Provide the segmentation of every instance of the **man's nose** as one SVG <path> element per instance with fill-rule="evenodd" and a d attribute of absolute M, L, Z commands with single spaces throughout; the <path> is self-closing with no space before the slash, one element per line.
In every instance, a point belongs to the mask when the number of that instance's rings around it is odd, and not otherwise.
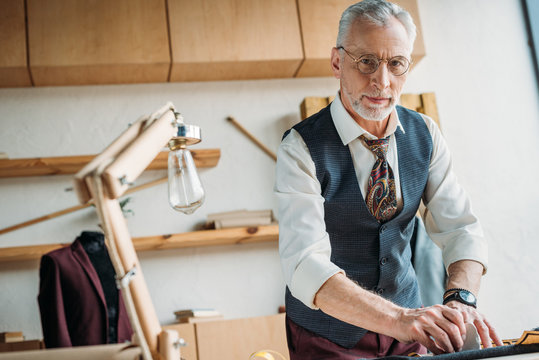
<path fill-rule="evenodd" d="M 373 73 L 370 81 L 380 89 L 385 89 L 389 87 L 390 85 L 390 75 L 391 75 L 388 69 L 387 65 L 388 64 L 384 61 L 379 64 L 379 65 L 378 69 Z"/>

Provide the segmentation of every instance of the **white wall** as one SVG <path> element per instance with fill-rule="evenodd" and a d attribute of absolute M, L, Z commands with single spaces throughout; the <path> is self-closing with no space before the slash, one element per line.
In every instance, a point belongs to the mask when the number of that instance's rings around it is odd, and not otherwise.
<path fill-rule="evenodd" d="M 534 181 L 539 175 L 539 119 L 538 86 L 533 72 L 519 0 L 419 0 L 419 6 L 427 54 L 410 75 L 405 92 L 436 92 L 443 131 L 452 150 L 457 174 L 473 200 L 475 210 L 482 221 L 490 246 L 490 267 L 480 295 L 480 307 L 505 338 L 519 337 L 523 329 L 539 326 L 538 286 L 539 220 L 536 212 L 539 190 Z M 334 94 L 338 87 L 337 81 L 329 78 L 252 81 L 43 88 L 0 89 L 0 151 L 7 152 L 11 158 L 94 154 L 99 152 L 133 121 L 171 100 L 184 115 L 187 122 L 202 126 L 204 140 L 197 148 L 221 148 L 222 156 L 218 166 L 200 171 L 207 193 L 206 204 L 192 216 L 180 215 L 167 206 L 165 184 L 133 195 L 130 207 L 136 214 L 127 220 L 133 237 L 190 231 L 209 213 L 244 208 L 251 209 L 278 208 L 272 193 L 275 163 L 224 119 L 228 114 L 233 116 L 272 149 L 277 150 L 282 132 L 299 119 L 299 105 L 304 96 L 325 96 Z M 173 322 L 173 311 L 185 307 L 216 307 L 228 318 L 274 314 L 283 302 L 284 286 L 279 265 L 276 243 L 145 252 L 139 254 L 160 322 Z M 0 179 L 0 229 L 77 204 L 75 194 L 64 190 L 72 185 L 69 176 Z M 38 287 L 38 260 L 13 264 L 0 262 L 0 331 L 23 330 L 28 339 L 42 337 L 36 299 Z M 0 247 L 72 241 L 83 230 L 97 230 L 97 219 L 90 208 L 63 217 L 0 236 Z M 165 175 L 160 171 L 142 175 L 140 183 Z"/>

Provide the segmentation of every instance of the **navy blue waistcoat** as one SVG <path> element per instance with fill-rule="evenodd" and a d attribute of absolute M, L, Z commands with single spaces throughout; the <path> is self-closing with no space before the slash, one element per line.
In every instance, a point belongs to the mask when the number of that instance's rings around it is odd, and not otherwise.
<path fill-rule="evenodd" d="M 432 139 L 423 118 L 416 112 L 397 106 L 397 110 L 405 135 L 399 127 L 395 133 L 397 145 L 400 182 L 403 199 L 403 209 L 391 220 L 381 225 L 369 212 L 359 186 L 348 146 L 343 145 L 335 127 L 328 107 L 293 127 L 306 143 L 316 168 L 316 172 L 324 199 L 325 222 L 331 245 L 331 261 L 344 270 L 347 276 L 364 288 L 374 292 L 403 307 L 416 308 L 421 306 L 416 276 L 411 261 L 410 239 L 414 229 L 414 218 L 427 182 L 429 164 L 432 152 Z M 312 310 L 294 297 L 286 288 L 286 311 L 291 320 L 303 327 L 346 348 L 352 348 L 368 330 L 338 320 L 319 310 Z M 362 170 L 370 172 L 371 168 Z"/>

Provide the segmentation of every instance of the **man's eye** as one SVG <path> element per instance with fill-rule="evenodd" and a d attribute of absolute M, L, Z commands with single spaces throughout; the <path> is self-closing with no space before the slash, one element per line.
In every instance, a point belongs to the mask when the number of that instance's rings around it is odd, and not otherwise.
<path fill-rule="evenodd" d="M 377 60 L 372 58 L 363 58 L 359 60 L 362 65 L 371 66 L 376 66 L 377 62 Z"/>
<path fill-rule="evenodd" d="M 394 68 L 398 68 L 405 67 L 406 65 L 406 63 L 404 59 L 391 59 L 389 63 L 390 66 Z"/>

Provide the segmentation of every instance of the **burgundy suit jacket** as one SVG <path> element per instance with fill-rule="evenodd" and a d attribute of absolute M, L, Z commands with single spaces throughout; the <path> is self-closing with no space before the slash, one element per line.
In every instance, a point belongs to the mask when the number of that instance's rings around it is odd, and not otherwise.
<path fill-rule="evenodd" d="M 108 318 L 105 297 L 99 278 L 89 258 L 81 244 L 77 238 L 70 246 L 50 252 L 42 257 L 40 268 L 40 288 L 38 297 L 44 341 L 47 348 L 104 344 L 108 343 Z M 118 343 L 131 340 L 132 331 L 120 291 L 118 309 Z"/>

